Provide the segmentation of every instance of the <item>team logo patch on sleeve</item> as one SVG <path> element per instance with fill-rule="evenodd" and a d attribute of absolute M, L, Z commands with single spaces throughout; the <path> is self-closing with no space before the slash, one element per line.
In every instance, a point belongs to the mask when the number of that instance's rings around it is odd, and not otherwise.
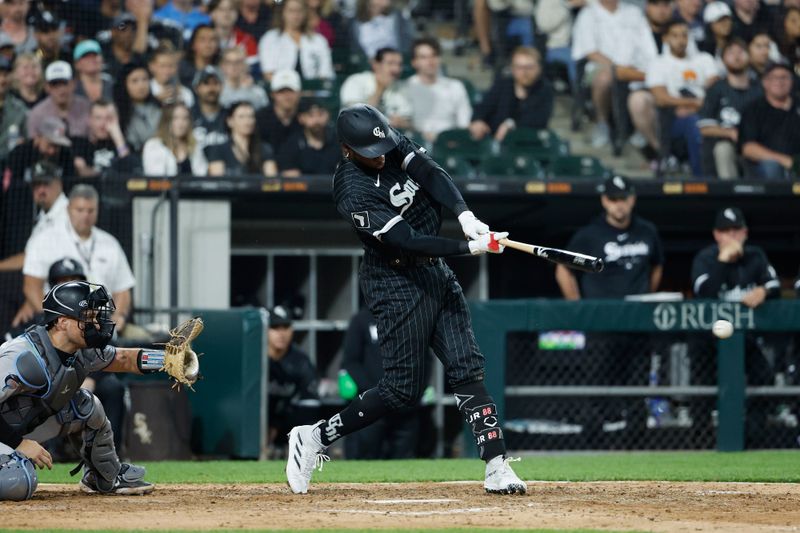
<path fill-rule="evenodd" d="M 360 229 L 370 229 L 370 224 L 369 215 L 367 211 L 363 211 L 359 212 L 354 212 L 350 214 L 356 227 Z"/>

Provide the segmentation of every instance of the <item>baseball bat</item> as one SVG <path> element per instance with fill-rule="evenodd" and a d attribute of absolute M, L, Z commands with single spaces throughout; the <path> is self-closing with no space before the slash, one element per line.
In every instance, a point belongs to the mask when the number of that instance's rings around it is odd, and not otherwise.
<path fill-rule="evenodd" d="M 603 259 L 565 250 L 541 246 L 533 245 L 507 239 L 500 239 L 498 242 L 503 245 L 544 259 L 554 263 L 563 265 L 570 268 L 592 273 L 601 272 L 604 267 Z"/>

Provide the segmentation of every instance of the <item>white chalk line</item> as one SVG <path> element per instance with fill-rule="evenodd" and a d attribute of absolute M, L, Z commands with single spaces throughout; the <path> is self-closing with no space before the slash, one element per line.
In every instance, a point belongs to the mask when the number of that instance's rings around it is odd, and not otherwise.
<path fill-rule="evenodd" d="M 421 511 L 392 511 L 370 510 L 346 509 L 328 509 L 322 512 L 329 513 L 367 514 L 376 515 L 412 516 L 454 515 L 457 514 L 486 513 L 499 511 L 502 509 L 495 507 L 488 508 L 466 508 L 443 510 Z"/>
<path fill-rule="evenodd" d="M 459 502 L 459 499 L 448 499 L 388 499 L 368 500 L 364 500 L 365 503 L 376 504 L 435 504 Z"/>

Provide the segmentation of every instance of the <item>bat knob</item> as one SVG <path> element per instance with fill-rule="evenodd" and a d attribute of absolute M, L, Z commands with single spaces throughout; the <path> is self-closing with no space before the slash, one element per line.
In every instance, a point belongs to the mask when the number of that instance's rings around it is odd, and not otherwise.
<path fill-rule="evenodd" d="M 602 259 L 598 258 L 593 263 L 593 271 L 596 273 L 602 272 L 604 268 L 604 262 Z"/>

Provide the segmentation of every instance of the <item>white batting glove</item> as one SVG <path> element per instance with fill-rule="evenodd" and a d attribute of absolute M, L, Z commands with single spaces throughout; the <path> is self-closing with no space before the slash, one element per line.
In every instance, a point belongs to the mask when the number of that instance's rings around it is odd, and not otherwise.
<path fill-rule="evenodd" d="M 464 235 L 470 239 L 478 239 L 480 235 L 484 235 L 489 233 L 489 226 L 477 219 L 472 211 L 464 211 L 458 216 L 458 220 L 461 225 Z"/>
<path fill-rule="evenodd" d="M 476 240 L 469 241 L 468 244 L 470 251 L 472 255 L 480 255 L 484 253 L 489 253 L 498 254 L 503 253 L 505 246 L 497 242 L 508 237 L 508 232 L 490 232 L 479 236 Z"/>

